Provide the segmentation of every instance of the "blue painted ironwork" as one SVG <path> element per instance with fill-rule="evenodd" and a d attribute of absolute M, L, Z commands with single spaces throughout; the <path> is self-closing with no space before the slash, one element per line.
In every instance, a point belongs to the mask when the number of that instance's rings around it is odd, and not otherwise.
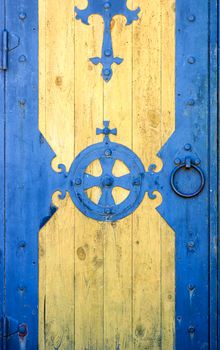
<path fill-rule="evenodd" d="M 146 191 L 152 200 L 156 189 L 162 194 L 163 201 L 158 211 L 176 232 L 176 349 L 181 350 L 218 349 L 217 336 L 217 242 L 217 132 L 217 2 L 201 2 L 200 6 L 193 0 L 186 4 L 185 0 L 177 0 L 176 5 L 176 125 L 175 131 L 158 155 L 163 160 L 163 168 L 159 173 L 153 164 L 137 184 L 140 191 L 136 202 L 131 202 L 132 209 Z M 18 14 L 18 7 L 11 2 L 0 2 L 0 22 L 7 24 L 8 33 L 14 32 L 20 39 L 20 44 L 17 50 L 13 50 L 8 57 L 8 70 L 0 73 L 0 83 L 4 88 L 0 90 L 0 108 L 2 117 L 0 121 L 1 144 L 0 155 L 1 169 L 6 169 L 0 173 L 1 188 L 5 190 L 0 192 L 0 309 L 5 331 L 7 327 L 7 320 L 14 319 L 16 324 L 20 325 L 19 331 L 4 337 L 0 333 L 0 343 L 4 350 L 19 350 L 19 337 L 23 334 L 27 349 L 37 350 L 38 310 L 38 231 L 50 218 L 56 209 L 51 202 L 51 196 L 58 189 L 62 189 L 61 198 L 65 196 L 66 189 L 74 190 L 77 184 L 70 183 L 74 180 L 66 171 L 64 166 L 60 166 L 61 172 L 57 173 L 51 169 L 50 164 L 55 155 L 38 130 L 38 40 L 37 1 L 22 1 L 27 16 Z M 188 141 L 200 156 L 206 183 L 200 195 L 189 199 L 178 196 L 170 188 L 170 175 L 174 165 L 173 160 L 179 158 L 181 162 L 185 157 L 184 151 L 192 156 L 191 150 L 180 149 Z M 134 174 L 144 166 L 132 151 L 119 144 L 118 152 L 125 151 L 126 156 L 135 158 Z M 112 186 L 112 179 L 104 178 L 101 186 Z M 99 145 L 97 150 L 105 150 L 104 140 Z M 109 144 L 118 146 L 109 140 Z M 27 335 L 23 330 L 26 325 Z M 187 59 L 194 56 L 194 60 Z"/>
<path fill-rule="evenodd" d="M 89 24 L 88 20 L 90 15 L 95 14 L 102 16 L 104 23 L 104 33 L 102 49 L 102 53 L 101 57 L 90 58 L 91 62 L 96 65 L 100 63 L 103 65 L 102 74 L 103 79 L 107 82 L 111 79 L 112 75 L 112 64 L 115 63 L 118 65 L 122 63 L 123 59 L 119 57 L 115 57 L 113 51 L 112 39 L 111 32 L 111 22 L 112 18 L 116 15 L 122 15 L 126 17 L 127 21 L 127 25 L 130 25 L 133 21 L 138 19 L 138 14 L 140 11 L 139 7 L 135 10 L 128 9 L 127 4 L 127 0 L 88 0 L 88 4 L 87 8 L 82 10 L 75 6 L 76 19 L 80 19 L 85 24 Z"/>
<path fill-rule="evenodd" d="M 14 33 L 10 33 L 6 30 L 3 30 L 1 34 L 1 38 L 0 49 L 1 53 L 0 64 L 0 71 L 6 71 L 8 68 L 8 58 L 9 52 L 13 50 L 18 47 L 20 42 L 20 38 L 16 35 Z"/>
<path fill-rule="evenodd" d="M 62 186 L 60 175 L 52 170 L 50 164 L 55 155 L 43 137 L 38 130 L 38 4 L 37 0 L 29 1 L 25 0 L 21 3 L 27 14 L 27 20 L 23 20 L 21 26 L 18 8 L 21 7 L 9 2 L 0 2 L 0 23 L 7 25 L 9 55 L 8 55 L 7 70 L 0 71 L 0 81 L 2 88 L 0 92 L 0 109 L 1 113 L 0 124 L 1 141 L 0 154 L 1 169 L 0 176 L 1 185 L 0 200 L 0 310 L 5 330 L 10 329 L 6 337 L 0 336 L 0 349 L 15 350 L 20 349 L 20 344 L 25 345 L 26 349 L 37 350 L 38 346 L 38 235 L 40 227 L 47 222 L 56 210 L 51 201 L 51 197 L 57 187 Z M 12 323 L 7 321 L 13 319 L 19 325 L 27 325 L 27 334 L 22 333 L 22 329 L 11 332 Z M 11 49 L 16 46 L 16 50 Z"/>
<path fill-rule="evenodd" d="M 77 156 L 72 165 L 68 174 L 63 169 L 63 174 L 66 174 L 66 183 L 61 189 L 63 199 L 66 191 L 68 191 L 74 203 L 81 212 L 87 216 L 100 221 L 116 221 L 132 213 L 138 206 L 144 197 L 145 191 L 144 179 L 145 173 L 143 165 L 138 157 L 129 148 L 109 140 L 109 134 L 117 135 L 117 129 L 109 130 L 109 122 L 104 121 L 104 129 L 97 129 L 97 134 L 104 134 L 104 141 L 90 146 L 84 150 Z M 129 194 L 123 202 L 117 205 L 114 200 L 112 193 L 113 187 L 120 187 L 129 191 Z M 116 160 L 120 160 L 126 165 L 130 172 L 124 176 L 118 177 L 114 176 L 112 172 Z M 102 168 L 102 174 L 98 177 L 90 175 L 86 171 L 89 165 L 98 158 Z M 96 186 L 100 187 L 102 193 L 98 204 L 91 201 L 88 196 L 86 190 Z"/>
<path fill-rule="evenodd" d="M 64 179 L 62 188 L 60 188 L 61 193 L 61 198 L 65 198 L 65 193 L 68 191 L 74 203 L 81 212 L 85 215 L 96 220 L 103 221 L 117 221 L 131 214 L 139 205 L 143 199 L 146 191 L 151 199 L 155 199 L 154 190 L 161 190 L 158 179 L 160 175 L 154 173 L 155 166 L 151 165 L 147 173 L 141 161 L 135 153 L 130 149 L 120 144 L 111 141 L 108 136 L 117 134 L 117 129 L 109 129 L 109 121 L 104 121 L 104 129 L 97 128 L 96 132 L 98 135 L 103 134 L 104 136 L 103 142 L 89 146 L 79 154 L 73 162 L 68 174 L 64 165 L 60 165 Z M 182 167 L 194 167 L 198 171 L 202 178 L 200 186 L 200 190 L 197 194 L 201 191 L 204 185 L 204 177 L 202 171 L 194 163 L 198 163 L 198 157 L 192 156 L 191 160 L 188 162 L 187 158 L 180 167 L 176 167 L 173 173 L 171 184 L 176 193 L 180 194 L 174 184 L 174 177 L 176 172 Z M 120 187 L 130 192 L 127 197 L 121 204 L 116 204 L 112 192 L 115 187 Z M 116 160 L 123 162 L 130 172 L 124 176 L 118 177 L 114 176 L 112 171 Z M 87 167 L 96 160 L 99 160 L 102 170 L 102 174 L 97 177 L 87 173 Z M 87 190 L 94 187 L 99 187 L 101 190 L 101 196 L 97 205 L 87 196 Z M 195 193 L 188 195 L 182 194 L 182 197 L 193 197 Z"/>

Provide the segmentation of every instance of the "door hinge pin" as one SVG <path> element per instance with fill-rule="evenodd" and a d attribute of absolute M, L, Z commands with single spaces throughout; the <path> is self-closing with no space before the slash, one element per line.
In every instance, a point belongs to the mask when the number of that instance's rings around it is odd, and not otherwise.
<path fill-rule="evenodd" d="M 8 32 L 7 30 L 3 30 L 2 35 L 2 64 L 0 68 L 1 70 L 6 71 L 8 68 Z"/>

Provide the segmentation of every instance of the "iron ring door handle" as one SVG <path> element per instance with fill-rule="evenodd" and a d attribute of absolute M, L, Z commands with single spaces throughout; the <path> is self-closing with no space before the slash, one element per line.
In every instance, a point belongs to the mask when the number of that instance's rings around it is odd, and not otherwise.
<path fill-rule="evenodd" d="M 184 198 L 191 198 L 196 196 L 203 190 L 205 183 L 205 177 L 203 171 L 195 164 L 190 160 L 192 159 L 188 160 L 187 159 L 180 165 L 175 167 L 172 171 L 170 180 L 171 186 L 174 192 L 178 195 Z M 196 191 L 192 193 L 186 193 L 182 192 L 178 189 L 177 188 L 174 182 L 175 178 L 175 175 L 183 168 L 190 170 L 192 168 L 196 170 L 199 173 L 200 177 L 200 185 Z"/>

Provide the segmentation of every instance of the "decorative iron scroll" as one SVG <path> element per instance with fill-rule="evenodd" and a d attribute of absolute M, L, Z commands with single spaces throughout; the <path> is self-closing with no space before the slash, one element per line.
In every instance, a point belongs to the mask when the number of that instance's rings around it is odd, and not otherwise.
<path fill-rule="evenodd" d="M 128 9 L 127 4 L 127 0 L 113 0 L 109 1 L 97 0 L 88 0 L 88 4 L 87 8 L 82 10 L 75 6 L 76 19 L 80 19 L 85 24 L 89 25 L 88 19 L 90 15 L 95 14 L 102 16 L 104 23 L 104 33 L 102 49 L 102 53 L 101 57 L 90 58 L 91 62 L 96 65 L 100 63 L 103 65 L 102 74 L 103 79 L 107 82 L 111 79 L 113 73 L 111 67 L 113 63 L 120 64 L 122 63 L 123 59 L 119 57 L 115 57 L 113 51 L 111 31 L 111 22 L 112 18 L 116 15 L 122 15 L 126 17 L 127 21 L 127 25 L 130 25 L 133 21 L 138 19 L 138 14 L 140 11 L 139 7 L 135 10 Z"/>
<path fill-rule="evenodd" d="M 62 193 L 60 198 L 64 198 L 67 191 L 69 192 L 72 200 L 78 209 L 86 216 L 99 221 L 116 221 L 129 215 L 136 210 L 142 201 L 146 192 L 151 199 L 155 199 L 154 191 L 161 191 L 164 186 L 164 176 L 159 172 L 154 172 L 156 165 L 151 165 L 147 173 L 138 156 L 130 149 L 118 143 L 112 142 L 109 137 L 111 135 L 117 135 L 117 129 L 109 129 L 109 121 L 104 121 L 104 128 L 96 130 L 97 135 L 104 134 L 103 142 L 92 145 L 83 150 L 75 159 L 72 164 L 69 172 L 67 173 L 64 165 L 60 165 L 61 175 L 63 175 L 63 184 L 59 189 Z M 175 173 L 181 169 L 183 163 L 185 168 L 189 169 L 194 168 L 202 175 L 202 187 L 193 194 L 193 196 L 197 195 L 202 189 L 204 185 L 204 178 L 202 170 L 198 166 L 198 158 L 196 155 L 191 157 L 190 164 L 187 160 L 182 163 L 180 159 L 180 164 L 176 164 Z M 122 188 L 128 191 L 127 197 L 120 203 L 116 204 L 113 194 L 113 189 L 116 187 Z M 125 175 L 116 177 L 112 171 L 116 161 L 122 162 L 127 168 L 129 172 Z M 102 172 L 100 176 L 94 176 L 87 172 L 88 167 L 96 160 L 100 161 Z M 101 195 L 98 203 L 93 202 L 88 195 L 86 191 L 94 187 L 99 187 L 101 191 Z M 174 171 L 171 178 L 173 181 L 171 184 L 174 190 Z"/>

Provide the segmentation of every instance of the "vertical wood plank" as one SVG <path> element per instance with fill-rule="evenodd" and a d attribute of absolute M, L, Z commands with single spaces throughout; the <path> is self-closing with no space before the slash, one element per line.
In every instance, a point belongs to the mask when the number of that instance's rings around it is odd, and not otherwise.
<path fill-rule="evenodd" d="M 134 119 L 133 123 L 135 127 L 133 131 L 134 143 L 134 149 L 140 157 L 145 166 L 153 162 L 161 144 L 160 133 L 160 73 L 161 64 L 160 49 L 161 43 L 160 32 L 161 28 L 160 5 L 160 0 L 152 2 L 142 2 L 141 7 L 142 11 L 140 20 L 134 27 L 133 63 L 134 67 L 133 77 L 134 81 L 134 93 L 133 97 L 134 109 Z M 145 200 L 134 214 L 134 286 L 134 339 L 135 349 L 141 349 L 145 348 L 154 349 L 160 349 L 161 339 L 160 324 L 161 326 L 161 310 L 160 299 L 161 291 L 160 270 L 161 252 L 160 229 L 160 221 L 150 201 Z"/>
<path fill-rule="evenodd" d="M 52 165 L 56 168 L 59 163 L 64 163 L 68 169 L 72 161 L 74 154 L 74 40 L 74 28 L 73 9 L 74 1 L 63 2 L 43 1 L 39 1 L 39 26 L 40 30 L 39 47 L 39 102 L 39 128 L 57 155 Z M 58 348 L 63 349 L 72 349 L 74 342 L 74 224 L 74 207 L 68 196 L 65 201 L 58 203 L 59 209 L 46 226 L 44 226 L 39 235 L 39 264 L 40 276 L 39 295 L 41 315 L 40 322 L 44 324 L 40 326 L 39 343 L 42 349 Z"/>
<path fill-rule="evenodd" d="M 151 3 L 142 2 L 141 7 L 141 19 L 134 28 L 133 62 L 134 66 L 134 93 L 133 97 L 134 109 L 134 149 L 138 154 L 146 167 L 152 163 L 158 164 L 158 171 L 161 166 L 161 161 L 155 158 L 155 156 L 174 128 L 174 81 L 173 77 L 174 65 L 174 26 L 171 2 L 155 1 Z M 156 212 L 155 208 L 159 203 L 159 196 L 155 203 L 148 200 L 146 196 L 142 204 L 134 214 L 134 304 L 134 349 L 141 349 L 145 348 L 154 349 L 172 349 L 174 310 L 173 304 L 174 286 L 174 236 L 172 231 Z M 171 14 L 170 27 L 166 28 L 167 22 L 163 22 L 165 14 Z M 170 50 L 166 50 L 166 58 L 164 51 L 168 41 Z M 170 235 L 168 239 L 160 235 Z M 170 332 L 167 337 L 163 334 Z M 169 84 L 165 85 L 171 77 Z M 162 41 L 167 36 L 166 42 Z M 165 269 L 169 266 L 168 271 Z"/>
<path fill-rule="evenodd" d="M 105 312 L 104 319 L 104 341 L 105 349 L 111 350 L 122 349 L 132 350 L 132 290 L 131 286 L 132 276 L 132 249 L 131 245 L 132 229 L 132 215 L 118 222 L 110 224 L 106 223 L 103 227 L 103 233 L 105 238 L 104 245 L 104 308 Z M 111 126 L 118 128 L 118 134 L 115 141 L 126 145 L 131 148 L 132 146 L 132 26 L 126 26 L 126 19 L 121 16 L 116 16 L 112 21 L 111 26 L 114 52 L 115 56 L 123 57 L 125 61 L 119 66 L 113 65 L 113 78 L 104 88 L 104 116 L 111 121 Z M 117 200 L 121 197 L 120 189 L 117 189 Z M 112 135 L 111 140 L 116 138 Z M 115 173 L 118 177 L 120 173 Z M 120 164 L 118 170 L 120 171 Z"/>
<path fill-rule="evenodd" d="M 161 0 L 161 139 L 162 145 L 168 140 L 175 128 L 175 3 L 171 0 L 166 1 Z M 175 234 L 172 230 L 162 218 L 160 218 L 161 224 L 161 322 L 162 326 L 161 333 L 162 349 L 166 350 L 173 349 L 174 345 L 175 313 Z"/>
<path fill-rule="evenodd" d="M 77 350 L 130 349 L 141 349 L 145 347 L 152 349 L 164 348 L 168 350 L 172 347 L 174 312 L 174 237 L 172 232 L 155 211 L 155 207 L 159 200 L 153 202 L 146 197 L 134 215 L 113 224 L 102 224 L 87 218 L 77 210 L 67 195 L 66 200 L 59 203 L 60 209 L 40 233 L 40 349 L 49 349 L 53 346 L 62 349 L 72 349 L 74 345 Z M 53 164 L 54 168 L 62 161 L 68 168 L 76 155 L 90 144 L 101 141 L 95 134 L 95 127 L 102 127 L 102 119 L 109 119 L 112 127 L 118 127 L 118 135 L 116 141 L 133 148 L 146 166 L 155 161 L 161 167 L 161 163 L 155 156 L 174 128 L 174 37 L 174 16 L 171 2 L 159 0 L 152 4 L 141 3 L 141 21 L 125 27 L 125 18 L 117 16 L 112 22 L 113 43 L 115 55 L 124 57 L 124 62 L 119 66 L 113 66 L 114 74 L 112 80 L 106 85 L 101 78 L 101 65 L 93 66 L 87 58 L 99 55 L 101 51 L 103 23 L 99 16 L 90 16 L 90 26 L 86 26 L 79 21 L 75 21 L 73 15 L 73 0 L 64 5 L 59 0 L 55 5 L 50 1 L 40 0 L 40 129 L 58 155 Z M 86 7 L 87 1 L 76 1 L 76 6 Z M 131 7 L 132 1 L 127 3 Z M 137 0 L 133 6 L 138 5 Z"/>
<path fill-rule="evenodd" d="M 81 350 L 103 350 L 103 240 L 103 233 L 101 229 L 101 224 L 86 217 L 75 208 L 75 316 L 76 320 L 75 327 L 75 348 Z M 80 21 L 75 21 L 75 110 L 75 155 L 91 144 L 100 141 L 100 138 L 96 136 L 96 127 L 102 127 L 103 111 L 103 81 L 101 77 L 101 70 L 100 66 L 94 66 L 89 60 L 90 57 L 99 56 L 101 50 L 103 25 L 100 16 L 92 16 L 89 18 L 90 26 L 86 26 Z M 83 9 L 86 5 L 86 1 L 77 1 L 76 5 Z"/>

